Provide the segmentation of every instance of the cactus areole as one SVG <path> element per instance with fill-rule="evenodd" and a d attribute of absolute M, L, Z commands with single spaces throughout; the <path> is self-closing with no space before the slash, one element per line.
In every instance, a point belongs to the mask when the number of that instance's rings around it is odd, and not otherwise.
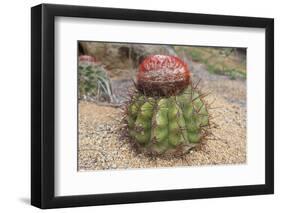
<path fill-rule="evenodd" d="M 184 88 L 188 86 L 190 77 L 190 72 L 187 64 L 177 57 L 173 56 L 159 55 L 153 55 L 148 57 L 143 61 L 139 67 L 139 71 L 137 77 L 137 83 L 138 89 L 142 91 L 147 94 L 156 95 L 170 95 L 175 94 L 179 92 Z"/>
<path fill-rule="evenodd" d="M 205 128 L 209 126 L 209 116 L 207 107 L 199 91 L 190 85 L 190 73 L 187 64 L 175 56 L 153 55 L 145 59 L 140 66 L 137 78 L 137 91 L 132 97 L 130 102 L 127 107 L 127 128 L 129 138 L 142 150 L 148 153 L 155 154 L 184 154 L 200 143 L 206 132 Z"/>

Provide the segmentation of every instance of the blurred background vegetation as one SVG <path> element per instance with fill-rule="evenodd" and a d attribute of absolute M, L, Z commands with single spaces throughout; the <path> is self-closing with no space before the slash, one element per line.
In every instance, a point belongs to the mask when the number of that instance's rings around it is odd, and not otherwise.
<path fill-rule="evenodd" d="M 232 79 L 241 78 L 246 79 L 246 48 L 231 48 L 209 47 L 175 46 L 174 47 L 177 53 L 183 53 L 191 58 L 195 62 L 201 63 L 205 65 L 207 70 L 212 74 L 225 75 L 229 76 Z"/>
<path fill-rule="evenodd" d="M 104 101 L 111 102 L 118 101 L 114 93 L 121 92 L 118 90 L 128 89 L 126 82 L 134 80 L 139 66 L 143 59 L 149 55 L 161 54 L 168 55 L 174 55 L 179 57 L 189 65 L 191 71 L 195 76 L 199 66 L 200 72 L 206 72 L 214 77 L 219 76 L 225 76 L 232 80 L 240 80 L 245 81 L 247 75 L 246 66 L 246 48 L 224 47 L 212 47 L 190 46 L 158 45 L 135 44 L 125 43 L 111 43 L 84 41 L 80 41 L 78 44 L 78 48 L 79 56 L 93 57 L 93 62 L 90 62 L 86 67 L 81 65 L 85 62 L 79 61 L 79 98 L 82 99 Z M 125 85 L 124 88 L 118 88 L 119 84 Z M 197 69 L 192 69 L 195 65 Z M 113 84 L 114 88 L 111 90 Z"/>

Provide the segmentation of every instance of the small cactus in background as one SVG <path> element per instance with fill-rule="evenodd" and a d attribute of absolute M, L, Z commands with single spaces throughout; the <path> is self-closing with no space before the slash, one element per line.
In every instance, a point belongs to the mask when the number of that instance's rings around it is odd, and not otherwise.
<path fill-rule="evenodd" d="M 79 86 L 79 97 L 80 99 L 87 98 L 91 98 L 95 99 L 99 101 L 106 101 L 110 102 L 111 101 L 113 96 L 111 87 L 110 80 L 104 67 L 96 62 L 96 60 L 93 56 L 83 55 L 79 57 L 79 70 L 78 74 Z"/>
<path fill-rule="evenodd" d="M 140 66 L 137 78 L 137 92 L 133 95 L 126 109 L 127 115 L 127 126 L 129 138 L 142 150 L 147 153 L 156 154 L 163 154 L 172 153 L 170 154 L 186 153 L 192 148 L 199 144 L 205 133 L 206 128 L 209 126 L 209 114 L 205 103 L 201 94 L 197 89 L 193 87 L 190 81 L 190 72 L 186 63 L 174 56 L 154 55 L 145 59 Z"/>

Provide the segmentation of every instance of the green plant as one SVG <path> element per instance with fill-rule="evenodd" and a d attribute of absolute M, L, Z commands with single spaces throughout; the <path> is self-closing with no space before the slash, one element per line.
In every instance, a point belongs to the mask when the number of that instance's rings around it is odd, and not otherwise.
<path fill-rule="evenodd" d="M 194 87 L 190 84 L 189 79 L 190 74 L 186 64 L 176 57 L 166 56 L 156 57 L 158 56 L 151 56 L 143 62 L 140 68 L 138 78 L 138 84 L 146 84 L 147 86 L 142 85 L 138 91 L 132 97 L 127 109 L 127 120 L 128 134 L 131 140 L 142 150 L 149 153 L 159 154 L 174 153 L 184 153 L 199 144 L 205 133 L 205 131 L 209 125 L 209 115 L 206 104 L 203 99 L 203 95 Z M 157 76 L 157 79 L 153 79 L 152 84 L 150 81 L 150 76 Z M 167 92 L 169 86 L 172 92 Z M 145 76 L 146 81 L 141 80 Z M 174 89 L 179 86 L 180 90 Z M 183 82 L 185 86 L 183 89 L 182 84 Z"/>
<path fill-rule="evenodd" d="M 112 91 L 109 78 L 107 75 L 105 68 L 99 64 L 92 62 L 94 61 L 86 60 L 81 60 L 80 58 L 79 65 L 78 79 L 79 81 L 79 98 L 92 98 L 96 99 L 100 101 L 111 101 L 112 97 Z"/>
<path fill-rule="evenodd" d="M 207 69 L 210 73 L 215 74 L 221 75 L 225 75 L 230 76 L 228 77 L 232 80 L 234 80 L 238 78 L 246 79 L 246 73 L 237 69 L 233 69 L 222 67 L 217 66 L 209 64 L 207 65 Z"/>
<path fill-rule="evenodd" d="M 209 73 L 214 74 L 229 76 L 230 79 L 234 79 L 238 78 L 242 79 L 246 79 L 246 56 L 242 53 L 238 52 L 237 48 L 230 48 L 208 47 L 182 47 L 176 46 L 175 48 L 177 52 L 183 52 L 187 55 L 190 56 L 193 61 L 205 64 L 207 69 Z M 246 52 L 241 48 L 239 48 L 240 52 Z"/>
<path fill-rule="evenodd" d="M 191 56 L 192 60 L 197 61 L 195 62 L 199 62 L 203 60 L 202 55 L 199 51 L 198 51 L 192 50 L 194 51 L 190 51 L 189 54 Z"/>

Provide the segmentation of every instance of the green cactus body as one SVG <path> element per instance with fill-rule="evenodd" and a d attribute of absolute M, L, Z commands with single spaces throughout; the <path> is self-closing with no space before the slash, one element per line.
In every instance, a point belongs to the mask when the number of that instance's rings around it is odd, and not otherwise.
<path fill-rule="evenodd" d="M 199 94 L 190 85 L 179 94 L 173 96 L 147 97 L 143 94 L 139 93 L 133 97 L 131 102 L 128 106 L 128 114 L 127 118 L 129 135 L 133 141 L 137 143 L 140 147 L 149 152 L 158 154 L 169 153 L 181 150 L 182 151 L 188 151 L 199 143 L 203 134 L 202 129 L 209 124 L 209 115 L 205 104 Z"/>

